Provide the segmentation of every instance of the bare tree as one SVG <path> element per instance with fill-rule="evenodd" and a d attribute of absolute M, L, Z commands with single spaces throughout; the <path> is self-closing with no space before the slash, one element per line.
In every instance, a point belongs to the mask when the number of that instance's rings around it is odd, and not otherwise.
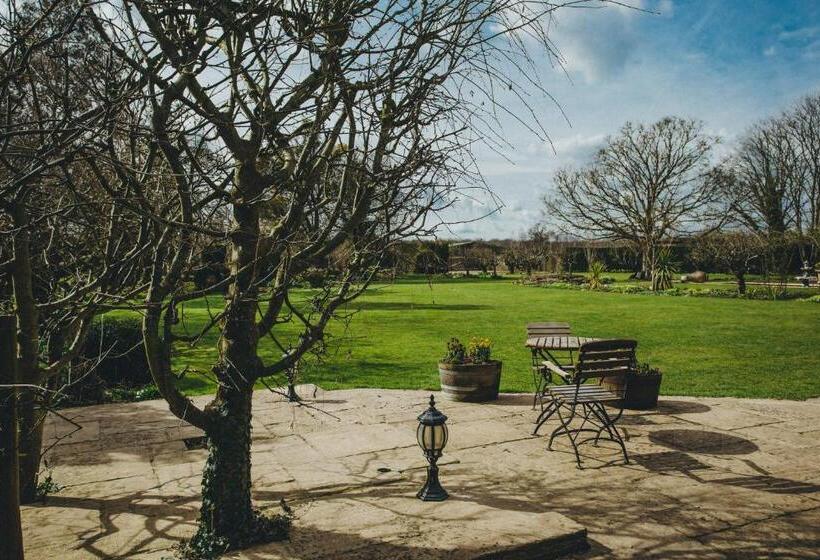
<path fill-rule="evenodd" d="M 647 274 L 653 270 L 659 247 L 674 236 L 705 227 L 716 227 L 723 213 L 718 211 L 723 200 L 721 185 L 711 168 L 711 156 L 718 139 L 705 133 L 701 122 L 669 116 L 649 126 L 626 123 L 617 136 L 608 139 L 591 164 L 582 169 L 564 169 L 555 174 L 553 188 L 544 198 L 546 219 L 570 234 L 597 238 L 623 240 L 631 243 L 642 253 L 642 272 Z"/>
<path fill-rule="evenodd" d="M 106 58 L 86 39 L 81 20 L 85 2 L 14 3 L 0 16 L 4 40 L 2 55 L 0 147 L 0 284 L 4 308 L 17 318 L 17 371 L 24 388 L 19 391 L 21 498 L 24 503 L 35 499 L 40 463 L 43 422 L 53 392 L 43 392 L 36 388 L 54 388 L 57 379 L 78 354 L 95 313 L 125 294 L 119 290 L 136 279 L 140 224 L 122 214 L 122 206 L 106 197 L 90 170 L 88 146 L 96 131 L 104 130 L 108 115 L 116 106 L 105 84 L 113 69 L 97 62 Z"/>
<path fill-rule="evenodd" d="M 795 229 L 802 244 L 807 244 L 810 250 L 808 254 L 803 254 L 804 260 L 817 261 L 820 245 L 820 92 L 802 99 L 784 118 L 788 131 L 793 140 L 793 144 L 798 162 L 796 171 L 798 183 L 792 193 L 793 200 L 792 204 L 795 209 Z"/>
<path fill-rule="evenodd" d="M 230 549 L 282 535 L 283 524 L 253 511 L 250 489 L 250 430 L 252 391 L 256 381 L 283 372 L 314 347 L 322 345 L 326 325 L 371 282 L 386 251 L 403 240 L 435 233 L 441 211 L 449 206 L 460 189 L 482 186 L 469 152 L 476 138 L 502 140 L 492 126 L 496 114 L 509 111 L 495 94 L 524 98 L 525 89 L 537 89 L 528 52 L 534 41 L 551 57 L 545 29 L 555 4 L 514 0 L 456 0 L 449 2 L 373 2 L 369 1 L 202 3 L 138 0 L 95 4 L 93 26 L 114 55 L 141 76 L 149 130 L 141 135 L 145 160 L 161 159 L 172 173 L 174 182 L 141 189 L 133 209 L 150 224 L 154 254 L 143 310 L 145 346 L 153 378 L 173 414 L 206 431 L 210 456 L 205 465 L 199 530 L 189 545 L 191 550 Z M 197 248 L 218 242 L 227 244 L 228 287 L 224 305 L 200 332 L 184 332 L 184 304 L 208 292 L 185 289 Z M 211 404 L 199 408 L 176 387 L 172 360 L 175 344 L 198 344 L 208 330 L 219 329 L 219 357 L 212 370 L 219 387 Z M 344 243 L 346 247 L 338 278 L 315 291 L 308 301 L 292 296 L 291 287 L 311 264 L 327 257 Z M 137 186 L 151 178 L 110 150 L 113 164 Z M 264 337 L 289 350 L 283 358 L 266 363 L 259 356 L 259 343 Z M 300 326 L 299 336 L 288 339 L 279 326 L 290 321 Z M 544 137 L 538 123 L 514 116 Z M 196 156 L 210 150 L 207 166 Z"/>
<path fill-rule="evenodd" d="M 740 231 L 727 231 L 725 232 L 715 232 L 698 238 L 692 252 L 692 259 L 698 262 L 715 266 L 722 271 L 728 272 L 734 275 L 737 283 L 738 293 L 746 294 L 746 281 L 745 277 L 749 270 L 752 262 L 760 257 L 766 247 L 759 237 L 752 233 Z"/>
<path fill-rule="evenodd" d="M 781 120 L 772 119 L 752 127 L 742 140 L 736 152 L 726 166 L 733 190 L 733 209 L 739 221 L 750 230 L 767 235 L 783 235 L 787 230 L 795 225 L 797 208 L 793 204 L 795 195 L 799 190 L 798 170 L 799 166 L 793 139 Z"/>
<path fill-rule="evenodd" d="M 763 254 L 765 271 L 777 273 L 785 280 L 791 256 L 787 248 L 791 232 L 795 230 L 802 221 L 802 208 L 801 201 L 805 170 L 798 153 L 796 139 L 783 117 L 767 120 L 752 127 L 740 143 L 735 153 L 722 168 L 730 188 L 734 220 L 765 242 L 766 249 Z"/>
<path fill-rule="evenodd" d="M 527 233 L 520 239 L 516 245 L 517 253 L 519 260 L 518 267 L 526 271 L 527 275 L 532 274 L 533 270 L 547 270 L 547 261 L 554 256 L 555 236 L 553 232 L 548 230 L 543 224 L 536 224 L 528 229 Z"/>

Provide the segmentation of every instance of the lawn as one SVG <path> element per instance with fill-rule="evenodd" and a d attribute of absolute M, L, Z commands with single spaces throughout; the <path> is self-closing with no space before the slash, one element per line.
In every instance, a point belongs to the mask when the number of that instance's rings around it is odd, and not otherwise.
<path fill-rule="evenodd" d="M 354 314 L 348 323 L 340 321 L 331 326 L 328 351 L 321 361 L 311 360 L 303 368 L 303 381 L 315 383 L 326 389 L 362 387 L 438 389 L 436 362 L 450 337 L 490 336 L 494 345 L 494 356 L 504 362 L 501 391 L 529 391 L 532 387 L 529 352 L 523 345 L 526 322 L 552 320 L 570 322 L 574 333 L 586 336 L 636 338 L 639 342 L 639 359 L 662 369 L 665 375 L 662 388 L 663 394 L 804 399 L 820 395 L 820 305 L 798 301 L 769 301 L 632 295 L 549 289 L 516 285 L 510 280 L 461 279 L 437 281 L 430 286 L 425 279 L 408 278 L 393 284 L 375 286 L 347 309 Z M 190 395 L 213 391 L 213 381 L 196 372 L 207 372 L 215 355 L 212 336 L 201 348 L 180 347 L 173 358 L 177 369 L 190 368 L 181 385 Z M 204 298 L 185 308 L 184 323 L 192 330 L 207 319 L 207 306 Z M 271 340 L 262 343 L 262 357 L 269 361 L 282 353 Z M 285 327 L 282 339 L 296 331 Z M 211 298 L 210 306 L 219 306 L 219 298 Z"/>

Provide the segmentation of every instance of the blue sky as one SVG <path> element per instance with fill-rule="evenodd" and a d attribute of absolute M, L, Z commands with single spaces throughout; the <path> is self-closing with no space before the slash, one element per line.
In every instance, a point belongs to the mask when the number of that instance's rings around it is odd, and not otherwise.
<path fill-rule="evenodd" d="M 558 10 L 552 38 L 565 60 L 565 70 L 552 69 L 545 61 L 542 78 L 561 108 L 545 98 L 535 104 L 553 144 L 540 142 L 510 121 L 502 121 L 505 137 L 515 139 L 503 158 L 488 151 L 478 153 L 484 178 L 504 205 L 501 211 L 481 221 L 453 226 L 443 237 L 473 237 L 496 238 L 517 237 L 541 218 L 539 198 L 548 190 L 553 172 L 561 166 L 584 164 L 608 135 L 615 133 L 626 120 L 650 122 L 671 114 L 703 120 L 707 131 L 723 138 L 718 154 L 725 154 L 752 123 L 779 112 L 804 95 L 820 91 L 820 0 L 633 0 L 629 3 L 652 13 L 612 6 L 607 8 Z M 481 216 L 492 207 L 487 202 L 469 200 L 461 201 L 456 214 L 462 218 Z"/>

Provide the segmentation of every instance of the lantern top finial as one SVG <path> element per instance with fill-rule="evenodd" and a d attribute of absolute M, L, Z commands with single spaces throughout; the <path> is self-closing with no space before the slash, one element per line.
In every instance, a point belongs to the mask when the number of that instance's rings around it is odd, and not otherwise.
<path fill-rule="evenodd" d="M 448 417 L 435 408 L 435 404 L 434 395 L 431 394 L 428 409 L 418 416 L 418 420 L 421 424 L 431 426 L 441 425 L 445 423 Z"/>

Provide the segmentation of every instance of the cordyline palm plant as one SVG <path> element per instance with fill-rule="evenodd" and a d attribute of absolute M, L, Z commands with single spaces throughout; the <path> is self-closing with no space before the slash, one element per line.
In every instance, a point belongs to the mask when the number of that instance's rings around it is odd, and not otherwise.
<path fill-rule="evenodd" d="M 596 290 L 602 288 L 604 285 L 603 278 L 603 274 L 606 270 L 606 267 L 604 263 L 600 261 L 593 261 L 589 266 L 589 272 L 587 278 L 589 289 Z"/>
<path fill-rule="evenodd" d="M 652 291 L 660 291 L 672 288 L 672 281 L 676 266 L 672 258 L 671 251 L 667 247 L 658 252 L 652 272 L 651 287 Z"/>
<path fill-rule="evenodd" d="M 439 217 L 464 188 L 483 188 L 469 151 L 476 138 L 505 143 L 492 119 L 509 95 L 523 101 L 537 85 L 532 48 L 553 56 L 546 31 L 555 3 L 523 0 L 453 0 L 446 2 L 376 2 L 371 0 L 207 2 L 168 0 L 104 0 L 90 4 L 93 28 L 115 57 L 132 69 L 144 120 L 132 138 L 144 141 L 144 165 L 115 162 L 118 172 L 140 187 L 153 175 L 143 172 L 151 164 L 169 168 L 174 178 L 129 199 L 156 242 L 143 306 L 145 348 L 153 377 L 173 413 L 207 433 L 209 454 L 204 473 L 199 529 L 188 547 L 194 554 L 233 549 L 282 535 L 282 524 L 266 522 L 251 505 L 250 431 L 253 387 L 258 379 L 282 373 L 323 340 L 327 324 L 371 283 L 387 251 L 405 239 L 430 236 L 441 223 Z M 210 330 L 218 330 L 218 357 L 211 370 L 219 384 L 215 399 L 205 407 L 198 406 L 177 389 L 171 358 L 176 344 L 201 344 Z M 186 281 L 202 247 L 225 244 L 229 276 L 212 288 L 193 292 Z M 316 289 L 305 302 L 290 291 L 301 274 L 343 247 L 346 256 L 336 279 Z M 223 306 L 200 332 L 183 331 L 184 303 L 227 288 Z M 292 350 L 279 360 L 264 362 L 258 346 L 264 337 Z M 283 323 L 297 324 L 299 333 L 289 338 Z M 537 121 L 530 128 L 543 136 Z"/>

